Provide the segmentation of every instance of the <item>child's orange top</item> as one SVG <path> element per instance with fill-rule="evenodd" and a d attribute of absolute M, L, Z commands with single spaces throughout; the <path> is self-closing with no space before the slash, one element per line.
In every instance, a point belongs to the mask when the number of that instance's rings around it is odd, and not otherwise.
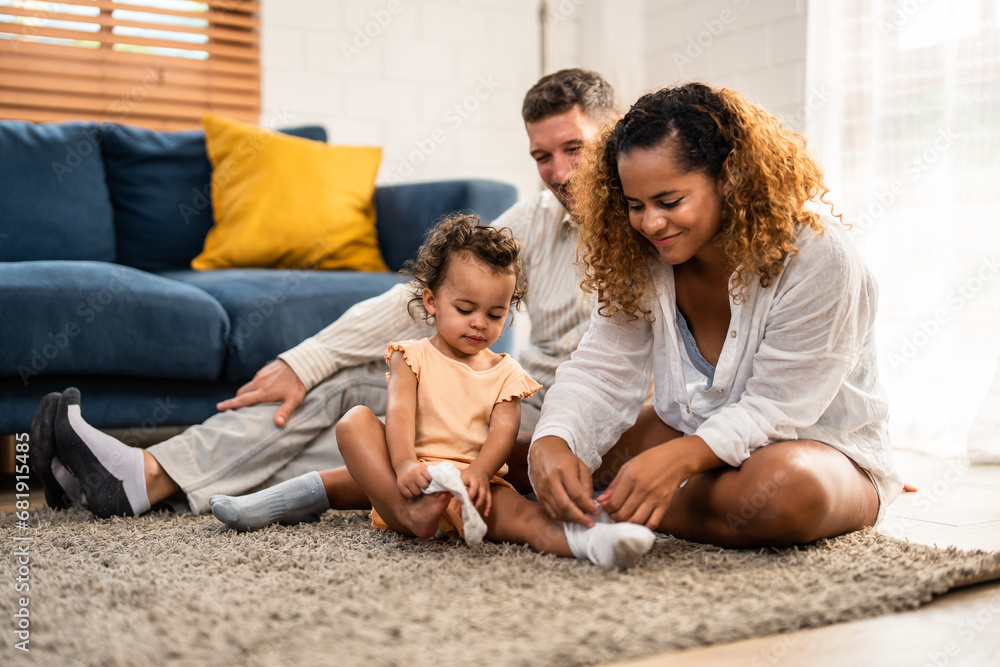
<path fill-rule="evenodd" d="M 415 454 L 419 460 L 427 462 L 446 460 L 468 464 L 474 460 L 485 442 L 494 405 L 503 401 L 530 396 L 543 387 L 527 374 L 516 360 L 504 353 L 499 363 L 487 370 L 477 371 L 458 361 L 447 357 L 425 339 L 389 343 L 385 356 L 387 363 L 394 351 L 399 350 L 417 378 Z M 501 476 L 508 472 L 505 464 L 497 474 Z"/>

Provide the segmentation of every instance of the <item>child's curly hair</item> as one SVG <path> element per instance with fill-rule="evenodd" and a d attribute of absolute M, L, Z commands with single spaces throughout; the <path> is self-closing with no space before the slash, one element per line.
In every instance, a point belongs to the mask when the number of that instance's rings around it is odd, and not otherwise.
<path fill-rule="evenodd" d="M 527 282 L 520 261 L 520 249 L 509 227 L 496 228 L 483 224 L 476 214 L 455 213 L 445 217 L 429 231 L 415 258 L 406 262 L 400 271 L 413 277 L 417 284 L 408 306 L 411 316 L 415 316 L 415 311 L 422 313 L 423 320 L 430 323 L 433 317 L 427 313 L 423 305 L 422 293 L 424 288 L 434 291 L 444 278 L 448 266 L 455 256 L 469 256 L 489 267 L 494 275 L 511 274 L 515 276 L 515 287 L 510 306 L 518 311 L 527 289 Z"/>
<path fill-rule="evenodd" d="M 652 321 L 651 312 L 643 303 L 644 290 L 651 279 L 650 257 L 657 257 L 654 247 L 630 225 L 618 169 L 618 158 L 632 149 L 649 149 L 667 143 L 678 168 L 686 172 L 702 170 L 712 179 L 723 179 L 731 188 L 722 203 L 722 226 L 716 241 L 736 275 L 731 285 L 731 296 L 738 304 L 751 280 L 758 279 L 764 288 L 781 273 L 786 254 L 798 252 L 793 242 L 797 224 L 807 224 L 821 235 L 824 229 L 817 213 L 806 210 L 806 203 L 818 197 L 823 202 L 828 193 L 821 170 L 805 147 L 804 137 L 782 127 L 778 119 L 730 89 L 716 89 L 698 82 L 663 89 L 641 97 L 615 126 L 600 133 L 571 181 L 571 190 L 574 200 L 574 214 L 582 226 L 579 259 L 584 272 L 583 289 L 597 292 L 602 316 L 623 313 L 630 320 Z"/>

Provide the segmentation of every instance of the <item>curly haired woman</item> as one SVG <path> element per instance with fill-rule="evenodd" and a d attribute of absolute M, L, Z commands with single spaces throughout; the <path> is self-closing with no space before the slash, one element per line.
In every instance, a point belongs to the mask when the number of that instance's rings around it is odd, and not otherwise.
<path fill-rule="evenodd" d="M 529 466 L 539 500 L 551 516 L 589 526 L 601 507 L 615 520 L 634 522 L 685 539 L 731 547 L 780 546 L 811 541 L 875 525 L 902 487 L 891 460 L 887 427 L 888 407 L 878 379 L 874 331 L 877 285 L 834 216 L 826 212 L 824 178 L 800 136 L 783 128 L 777 119 L 731 90 L 688 83 L 643 96 L 617 124 L 599 136 L 589 162 L 575 174 L 573 190 L 580 224 L 584 288 L 597 293 L 599 301 L 588 332 L 571 360 L 563 364 L 547 396 L 530 450 Z M 643 406 L 652 374 L 656 381 L 652 405 Z"/>

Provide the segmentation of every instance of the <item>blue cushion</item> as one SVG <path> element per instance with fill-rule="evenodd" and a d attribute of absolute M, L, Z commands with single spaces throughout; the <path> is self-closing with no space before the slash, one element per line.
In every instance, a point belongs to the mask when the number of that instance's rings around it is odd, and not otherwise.
<path fill-rule="evenodd" d="M 27 385 L 41 374 L 93 374 L 200 379 L 216 379 L 222 372 L 226 355 L 225 340 L 229 333 L 229 321 L 224 310 L 211 296 L 193 287 L 120 265 L 95 262 L 38 261 L 0 264 L 0 324 L 0 376 L 18 376 Z"/>
<path fill-rule="evenodd" d="M 96 123 L 82 122 L 34 124 L 22 121 L 0 121 L 0 261 L 23 261 L 48 259 L 115 261 L 116 256 L 113 217 L 100 149 L 100 132 Z"/>
<path fill-rule="evenodd" d="M 230 316 L 231 329 L 228 340 L 229 358 L 223 375 L 226 380 L 247 380 L 267 362 L 329 325 L 355 303 L 384 292 L 399 279 L 393 273 L 305 271 L 267 269 L 225 269 L 209 271 L 165 271 L 162 276 L 192 285 L 212 295 Z"/>
<path fill-rule="evenodd" d="M 387 266 L 393 271 L 398 271 L 405 261 L 414 257 L 428 229 L 444 215 L 460 210 L 474 212 L 485 222 L 490 222 L 516 203 L 517 191 L 515 187 L 500 182 L 475 179 L 460 179 L 379 187 L 375 194 L 379 246 Z"/>
<path fill-rule="evenodd" d="M 192 259 L 201 252 L 207 232 L 213 225 L 210 182 L 212 169 L 208 159 L 204 131 L 164 132 L 125 125 L 105 124 L 102 128 L 104 138 L 103 153 L 114 212 L 119 263 L 149 271 L 188 268 Z M 322 142 L 326 142 L 326 133 L 323 127 L 308 126 L 281 130 L 285 133 Z"/>

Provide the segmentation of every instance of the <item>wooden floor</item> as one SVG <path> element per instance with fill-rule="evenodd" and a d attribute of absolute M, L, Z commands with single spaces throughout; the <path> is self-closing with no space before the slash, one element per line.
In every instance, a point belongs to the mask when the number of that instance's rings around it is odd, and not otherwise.
<path fill-rule="evenodd" d="M 733 666 L 768 667 L 789 666 L 800 667 L 853 666 L 858 665 L 940 667 L 962 665 L 1000 665 L 1000 581 L 954 591 L 917 610 L 821 628 L 666 654 L 628 663 L 617 663 L 614 667 L 724 667 Z M 958 460 L 945 460 L 899 451 L 895 455 L 905 480 L 920 490 L 900 496 L 890 507 L 880 530 L 895 537 L 927 545 L 1000 551 L 1000 466 L 973 466 Z M 13 478 L 6 476 L 0 488 L 0 510 L 14 510 Z M 39 485 L 33 483 L 30 496 L 32 507 L 45 503 Z"/>
<path fill-rule="evenodd" d="M 615 667 L 770 667 L 912 666 L 917 667 L 1000 666 L 1000 581 L 951 592 L 916 610 L 787 634 L 754 638 L 733 643 L 676 652 L 632 662 L 616 663 Z M 907 483 L 918 487 L 918 492 L 902 494 L 889 508 L 880 530 L 894 537 L 928 545 L 1000 551 L 1000 465 L 973 466 L 958 460 L 945 460 L 899 451 L 895 457 Z"/>

